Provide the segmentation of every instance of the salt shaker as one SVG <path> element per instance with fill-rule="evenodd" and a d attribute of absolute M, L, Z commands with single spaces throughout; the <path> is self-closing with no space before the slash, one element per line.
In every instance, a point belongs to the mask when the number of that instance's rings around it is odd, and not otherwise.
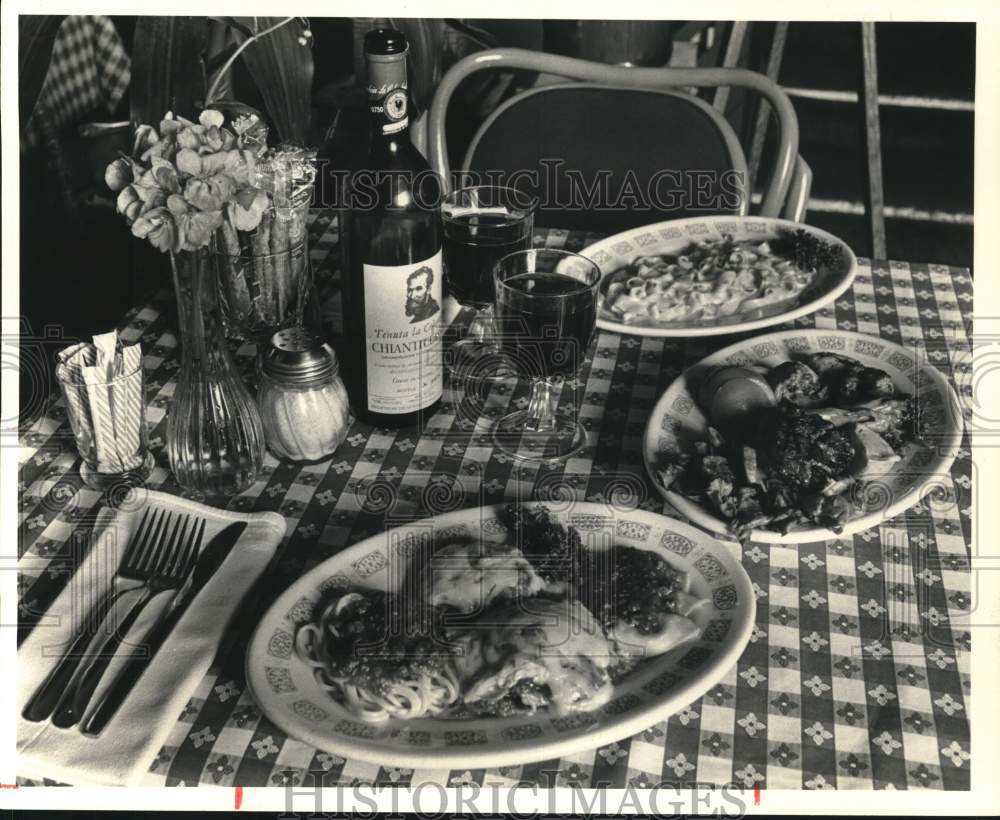
<path fill-rule="evenodd" d="M 350 413 L 347 393 L 339 374 L 339 362 L 333 349 L 321 338 L 300 327 L 289 327 L 273 334 L 262 357 L 260 386 L 258 398 L 267 447 L 275 456 L 296 461 L 315 461 L 329 456 L 345 439 L 350 422 Z"/>

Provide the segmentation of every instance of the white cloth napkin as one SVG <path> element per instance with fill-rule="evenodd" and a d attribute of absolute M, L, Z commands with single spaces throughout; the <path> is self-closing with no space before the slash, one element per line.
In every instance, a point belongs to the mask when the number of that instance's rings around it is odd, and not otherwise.
<path fill-rule="evenodd" d="M 17 742 L 19 776 L 38 779 L 47 777 L 77 785 L 128 785 L 140 782 L 202 678 L 210 668 L 232 615 L 272 558 L 287 529 L 284 519 L 276 513 L 237 514 L 149 490 L 143 506 L 125 511 L 102 510 L 94 532 L 95 541 L 79 569 L 18 651 L 17 672 L 18 711 Z M 77 728 L 59 729 L 47 721 L 34 724 L 20 716 L 29 698 L 61 656 L 100 590 L 108 586 L 124 553 L 129 536 L 138 523 L 146 505 L 204 517 L 207 522 L 202 550 L 223 527 L 240 520 L 249 524 L 221 566 L 190 605 L 137 684 L 98 738 L 85 737 Z M 169 604 L 171 593 L 163 593 L 153 599 L 130 631 L 117 656 L 108 667 L 91 702 L 91 709 L 129 652 L 127 643 L 136 643 L 152 625 L 156 615 Z M 114 623 L 121 622 L 138 593 L 128 593 L 120 599 Z"/>

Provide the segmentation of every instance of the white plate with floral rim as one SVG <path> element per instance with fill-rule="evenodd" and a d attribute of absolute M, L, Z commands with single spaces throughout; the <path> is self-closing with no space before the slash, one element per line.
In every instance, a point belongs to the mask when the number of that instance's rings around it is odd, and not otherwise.
<path fill-rule="evenodd" d="M 889 373 L 898 391 L 917 396 L 917 429 L 925 444 L 907 446 L 902 457 L 883 478 L 857 485 L 851 492 L 855 510 L 840 533 L 821 527 L 793 529 L 785 534 L 765 529 L 753 529 L 751 540 L 766 543 L 805 543 L 848 536 L 874 526 L 905 511 L 930 492 L 951 494 L 950 470 L 961 441 L 963 422 L 957 396 L 942 373 L 926 360 L 926 351 L 854 332 L 835 330 L 804 329 L 784 331 L 744 340 L 711 354 L 686 370 L 668 388 L 653 409 L 644 433 L 643 454 L 647 473 L 664 498 L 686 519 L 712 532 L 731 535 L 726 522 L 709 509 L 663 486 L 656 470 L 666 455 L 683 450 L 693 441 L 706 438 L 707 421 L 696 401 L 697 387 L 706 372 L 721 364 L 744 366 L 773 366 L 805 354 L 827 351 L 842 354 Z"/>
<path fill-rule="evenodd" d="M 783 323 L 813 312 L 838 298 L 851 284 L 857 272 L 857 260 L 852 250 L 836 236 L 812 226 L 781 219 L 752 216 L 719 215 L 675 220 L 644 226 L 611 236 L 585 248 L 579 253 L 597 263 L 602 275 L 597 326 L 602 329 L 626 334 L 659 337 L 691 337 L 740 333 Z M 812 283 L 792 300 L 710 321 L 700 319 L 677 322 L 657 322 L 651 319 L 643 322 L 625 323 L 604 305 L 604 293 L 611 274 L 642 256 L 679 253 L 693 241 L 721 239 L 726 234 L 738 241 L 763 241 L 778 237 L 780 231 L 799 229 L 841 248 L 840 264 L 834 269 L 821 268 Z"/>
<path fill-rule="evenodd" d="M 578 528 L 589 548 L 606 549 L 612 543 L 660 552 L 675 568 L 689 572 L 692 593 L 711 600 L 711 607 L 699 607 L 695 619 L 701 631 L 698 639 L 645 662 L 616 684 L 613 699 L 597 711 L 557 717 L 545 713 L 505 718 L 437 718 L 365 723 L 330 697 L 316 683 L 312 670 L 298 659 L 292 647 L 297 626 L 309 619 L 319 598 L 331 589 L 353 587 L 387 590 L 398 587 L 417 551 L 423 553 L 446 539 L 477 538 L 502 540 L 506 533 L 498 506 L 468 509 L 424 519 L 369 538 L 328 559 L 292 584 L 264 615 L 248 647 L 246 666 L 248 685 L 266 716 L 289 735 L 339 756 L 399 767 L 482 768 L 552 759 L 620 740 L 663 720 L 704 694 L 734 666 L 749 640 L 755 616 L 755 598 L 748 575 L 739 562 L 739 551 L 682 522 L 642 510 L 624 511 L 592 502 L 556 502 L 545 505 L 560 520 Z"/>

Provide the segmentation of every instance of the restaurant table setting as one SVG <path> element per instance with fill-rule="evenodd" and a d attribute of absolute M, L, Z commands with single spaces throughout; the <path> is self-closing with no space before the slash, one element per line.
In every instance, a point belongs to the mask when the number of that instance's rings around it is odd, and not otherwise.
<path fill-rule="evenodd" d="M 59 395 L 19 431 L 18 783 L 265 786 L 373 785 L 806 788 L 970 788 L 971 465 L 961 397 L 970 395 L 971 274 L 956 267 L 862 260 L 838 237 L 806 224 L 760 216 L 708 215 L 651 224 L 608 237 L 536 226 L 540 198 L 496 183 L 452 190 L 410 141 L 406 36 L 376 28 L 364 38 L 371 137 L 364 169 L 341 177 L 312 150 L 273 137 L 262 112 L 216 94 L 229 63 L 213 81 L 197 118 L 172 112 L 136 127 L 132 149 L 107 165 L 105 180 L 132 235 L 165 254 L 173 295 L 157 293 L 110 331 L 54 351 Z M 337 207 L 310 210 L 319 183 Z M 288 17 L 255 35 L 291 34 Z"/>
<path fill-rule="evenodd" d="M 31 719 L 18 714 L 18 770 L 26 775 L 61 778 L 81 783 L 109 785 L 136 782 L 169 734 L 171 724 L 209 668 L 231 620 L 285 535 L 285 521 L 274 512 L 246 513 L 229 512 L 149 489 L 130 504 L 101 508 L 87 537 L 95 543 L 20 649 L 17 683 L 18 702 Z M 40 707 L 37 698 L 48 679 L 64 661 L 64 648 L 94 614 L 90 609 L 110 583 L 130 542 L 146 524 L 149 546 L 158 532 L 199 534 L 186 543 L 204 550 L 193 555 L 194 596 L 176 617 L 170 618 L 171 602 L 184 599 L 181 583 L 177 598 L 155 596 L 135 616 L 131 630 L 125 626 L 131 608 L 139 609 L 148 585 L 132 577 L 121 585 L 122 595 L 113 603 L 120 613 L 113 621 L 123 633 L 122 647 L 133 651 L 116 653 L 90 700 L 100 708 L 105 692 L 123 681 L 128 698 L 114 697 L 105 726 L 85 725 L 77 732 L 78 713 L 62 719 L 66 700 Z M 199 558 L 208 557 L 218 542 L 220 551 L 204 577 L 198 577 Z M 161 621 L 171 623 L 158 650 L 147 660 L 157 644 L 151 638 Z M 84 667 L 98 652 L 74 644 Z M 235 524 L 232 538 L 215 541 Z M 109 637 L 96 630 L 97 641 Z"/>
<path fill-rule="evenodd" d="M 58 660 L 57 651 L 80 621 L 80 592 L 107 583 L 145 504 L 205 520 L 204 546 L 230 521 L 247 521 L 247 530 L 177 624 L 99 736 L 19 717 L 20 784 L 91 783 L 258 785 L 442 784 L 640 787 L 711 782 L 749 788 L 969 789 L 970 602 L 971 466 L 967 439 L 948 455 L 949 468 L 896 516 L 856 532 L 799 543 L 793 533 L 776 543 L 699 533 L 663 497 L 642 461 L 645 430 L 658 399 L 685 368 L 731 343 L 763 334 L 688 339 L 599 331 L 577 374 L 564 380 L 564 402 L 576 399 L 585 442 L 560 461 L 532 461 L 511 454 L 490 431 L 496 420 L 529 406 L 529 385 L 510 379 L 491 382 L 483 395 L 470 395 L 459 379 L 446 379 L 442 402 L 423 430 L 382 428 L 352 420 L 326 459 L 291 462 L 267 453 L 248 486 L 229 496 L 184 489 L 167 466 L 168 420 L 176 402 L 179 362 L 176 303 L 164 292 L 129 313 L 116 331 L 121 347 L 141 345 L 149 448 L 156 461 L 142 489 L 93 490 L 80 476 L 72 407 L 55 396 L 44 415 L 21 430 L 19 486 L 19 713 Z M 277 598 L 311 570 L 369 538 L 425 518 L 510 502 L 538 501 L 560 510 L 590 503 L 608 511 L 623 538 L 644 538 L 639 518 L 657 513 L 663 544 L 706 539 L 725 554 L 733 579 L 741 565 L 755 601 L 738 601 L 747 623 L 737 663 L 726 662 L 694 699 L 621 736 L 557 745 L 561 731 L 581 733 L 580 722 L 553 720 L 544 727 L 559 753 L 523 764 L 506 754 L 531 732 L 496 740 L 474 730 L 451 732 L 445 764 L 407 764 L 342 753 L 349 733 L 364 747 L 367 730 L 340 727 L 327 748 L 286 734 L 287 720 L 261 706 L 288 694 L 280 660 L 290 653 L 288 629 L 250 635 Z M 968 390 L 972 282 L 968 270 L 948 266 L 860 259 L 853 280 L 831 303 L 772 330 L 861 334 L 914 349 L 962 395 Z M 342 313 L 337 224 L 331 212 L 316 211 L 309 217 L 307 245 L 325 319 L 339 326 Z M 535 228 L 533 246 L 586 254 L 600 236 Z M 246 342 L 230 358 L 235 373 L 258 380 L 256 347 Z M 171 603 L 164 595 L 143 609 L 128 635 L 142 635 Z M 269 615 L 294 626 L 309 619 L 308 600 Z M 296 715 L 321 726 L 324 706 L 291 697 Z M 314 344 L 291 336 L 271 366 L 297 358 Z M 600 710 L 605 727 L 633 707 L 621 696 Z M 247 643 L 260 647 L 274 673 L 247 667 Z M 694 648 L 680 666 L 695 675 L 714 667 Z M 351 563 L 360 579 L 380 569 L 375 551 Z M 330 355 L 320 350 L 306 357 L 334 385 Z M 115 656 L 93 697 L 98 700 L 127 658 Z M 655 701 L 670 688 L 651 681 L 635 698 Z M 714 598 L 718 616 L 738 619 L 724 591 Z M 114 534 L 111 552 L 105 540 L 73 536 L 90 528 Z M 720 560 L 699 566 L 717 590 Z M 262 697 L 248 686 L 248 675 L 274 690 Z M 486 763 L 491 749 L 504 765 Z"/>

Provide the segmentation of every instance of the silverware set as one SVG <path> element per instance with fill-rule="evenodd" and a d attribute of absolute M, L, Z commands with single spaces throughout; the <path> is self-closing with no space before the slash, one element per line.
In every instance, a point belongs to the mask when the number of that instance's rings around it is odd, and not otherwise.
<path fill-rule="evenodd" d="M 119 569 L 81 624 L 80 630 L 51 671 L 29 700 L 23 712 L 24 719 L 37 722 L 50 718 L 53 725 L 63 729 L 76 726 L 87 712 L 99 684 L 122 643 L 150 601 L 162 593 L 173 591 L 172 600 L 159 614 L 118 672 L 83 728 L 85 734 L 97 734 L 125 699 L 187 607 L 222 562 L 245 528 L 245 521 L 230 525 L 212 540 L 206 550 L 201 551 L 207 521 L 185 513 L 146 509 L 127 545 Z M 123 618 L 95 652 L 88 651 L 117 602 L 129 595 L 135 596 Z"/>

